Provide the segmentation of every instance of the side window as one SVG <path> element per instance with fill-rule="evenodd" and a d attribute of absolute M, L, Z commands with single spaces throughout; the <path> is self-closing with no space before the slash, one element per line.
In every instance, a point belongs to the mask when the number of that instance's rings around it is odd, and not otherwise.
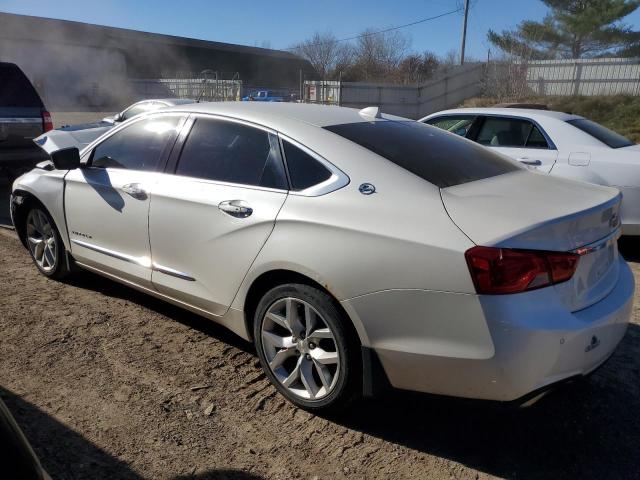
<path fill-rule="evenodd" d="M 283 143 L 285 156 L 291 182 L 292 190 L 297 191 L 303 190 L 328 180 L 333 173 L 329 170 L 317 160 L 303 150 L 284 139 Z"/>
<path fill-rule="evenodd" d="M 534 126 L 526 142 L 526 148 L 532 148 L 549 149 L 548 143 L 546 139 L 542 133 L 538 128 L 539 127 Z"/>
<path fill-rule="evenodd" d="M 494 117 L 487 117 L 479 131 L 476 141 L 482 145 L 500 147 L 509 147 L 524 148 L 534 129 L 538 132 L 532 139 L 531 148 L 541 148 L 532 145 L 540 144 L 540 138 L 544 139 L 540 131 L 528 120 Z"/>
<path fill-rule="evenodd" d="M 104 168 L 117 168 L 134 170 L 155 171 L 160 167 L 160 162 L 164 155 L 173 144 L 182 118 L 178 116 L 167 116 L 141 120 L 117 132 L 101 143 L 93 150 L 90 161 L 91 167 Z"/>
<path fill-rule="evenodd" d="M 286 175 L 279 151 L 277 137 L 262 130 L 238 123 L 223 120 L 199 118 L 195 122 L 183 148 L 176 170 L 176 174 L 210 180 L 280 189 L 287 189 Z"/>
<path fill-rule="evenodd" d="M 425 122 L 430 125 L 432 125 L 463 137 L 467 135 L 476 117 L 472 115 L 457 115 L 453 116 L 446 116 L 433 118 Z"/>

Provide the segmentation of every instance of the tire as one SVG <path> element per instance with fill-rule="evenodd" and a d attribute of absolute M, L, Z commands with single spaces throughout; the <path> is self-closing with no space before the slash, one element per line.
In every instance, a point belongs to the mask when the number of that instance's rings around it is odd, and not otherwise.
<path fill-rule="evenodd" d="M 254 324 L 254 341 L 263 370 L 271 382 L 284 397 L 297 406 L 313 412 L 330 412 L 342 410 L 359 397 L 362 390 L 362 370 L 359 343 L 333 298 L 319 289 L 303 284 L 285 284 L 269 290 L 262 298 L 255 311 Z"/>
<path fill-rule="evenodd" d="M 65 277 L 69 274 L 69 269 L 66 261 L 65 248 L 58 230 L 52 218 L 44 208 L 37 204 L 30 207 L 25 217 L 25 221 L 24 230 L 26 238 L 27 247 L 30 255 L 34 263 L 40 272 L 47 277 L 59 280 Z"/>

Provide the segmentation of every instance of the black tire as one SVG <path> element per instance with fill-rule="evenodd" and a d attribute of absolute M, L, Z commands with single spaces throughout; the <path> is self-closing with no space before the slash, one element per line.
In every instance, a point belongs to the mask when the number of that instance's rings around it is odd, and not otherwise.
<path fill-rule="evenodd" d="M 41 274 L 52 279 L 60 280 L 69 275 L 70 271 L 67 263 L 65 246 L 58 229 L 50 214 L 41 205 L 34 203 L 29 207 L 24 219 L 24 230 L 26 238 L 27 248 L 32 259 Z M 46 266 L 41 264 L 36 258 L 36 254 L 33 245 L 29 239 L 31 233 L 29 224 L 32 213 L 34 215 L 43 215 L 46 219 L 50 228 L 45 227 L 45 233 L 53 237 L 55 244 L 55 249 L 50 250 L 54 259 L 51 265 Z"/>
<path fill-rule="evenodd" d="M 254 341 L 262 367 L 266 375 L 279 392 L 290 402 L 303 409 L 315 412 L 336 412 L 344 409 L 360 396 L 362 391 L 362 374 L 360 345 L 355 332 L 344 316 L 333 298 L 324 291 L 305 284 L 285 284 L 271 289 L 262 297 L 255 311 L 254 322 Z M 314 308 L 331 332 L 333 337 L 331 342 L 339 356 L 339 369 L 334 375 L 335 379 L 328 394 L 319 399 L 306 399 L 290 391 L 276 376 L 269 365 L 263 343 L 262 330 L 267 312 L 280 301 L 288 298 L 304 302 Z M 318 378 L 318 370 L 313 374 Z"/>

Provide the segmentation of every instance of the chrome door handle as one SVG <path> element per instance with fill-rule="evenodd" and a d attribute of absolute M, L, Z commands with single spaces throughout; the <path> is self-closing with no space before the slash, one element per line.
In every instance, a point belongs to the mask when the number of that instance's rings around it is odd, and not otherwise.
<path fill-rule="evenodd" d="M 526 165 L 533 166 L 540 166 L 542 165 L 542 161 L 540 160 L 532 160 L 525 158 L 521 158 L 517 160 Z"/>
<path fill-rule="evenodd" d="M 130 183 L 122 186 L 122 190 L 129 195 L 134 198 L 138 200 L 144 200 L 148 198 L 147 192 L 140 183 Z"/>
<path fill-rule="evenodd" d="M 217 206 L 220 210 L 227 214 L 237 218 L 244 218 L 248 217 L 253 213 L 253 209 L 243 200 L 227 200 L 222 202 Z"/>

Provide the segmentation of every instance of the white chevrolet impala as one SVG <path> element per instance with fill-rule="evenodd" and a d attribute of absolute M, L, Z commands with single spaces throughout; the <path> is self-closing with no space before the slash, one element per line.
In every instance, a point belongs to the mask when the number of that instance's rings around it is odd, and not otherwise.
<path fill-rule="evenodd" d="M 201 314 L 253 342 L 267 376 L 286 398 L 304 408 L 317 410 L 341 407 L 362 393 L 371 394 L 383 386 L 464 397 L 507 401 L 527 399 L 559 382 L 588 374 L 607 360 L 625 334 L 632 309 L 634 282 L 630 269 L 618 253 L 620 193 L 615 189 L 541 175 L 456 135 L 417 122 L 380 114 L 375 107 L 362 110 L 298 104 L 234 102 L 185 105 L 141 115 L 116 127 L 83 149 L 50 150 L 52 161 L 17 179 L 12 190 L 12 220 L 41 274 L 58 279 L 81 267 Z"/>
<path fill-rule="evenodd" d="M 433 113 L 420 121 L 455 133 L 508 156 L 544 173 L 618 188 L 623 193 L 622 216 L 623 234 L 640 236 L 640 147 L 628 139 L 591 120 L 575 115 L 554 111 L 512 108 L 463 108 Z"/>

